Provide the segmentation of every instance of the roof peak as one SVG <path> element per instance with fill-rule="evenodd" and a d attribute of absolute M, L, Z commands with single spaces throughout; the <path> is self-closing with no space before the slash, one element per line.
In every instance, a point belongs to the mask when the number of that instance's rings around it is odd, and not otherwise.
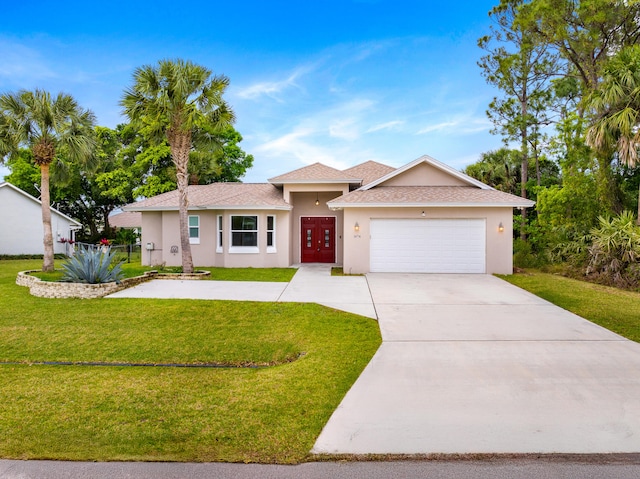
<path fill-rule="evenodd" d="M 358 178 L 351 178 L 345 172 L 318 162 L 314 163 L 297 169 L 269 179 L 269 183 L 278 184 L 304 182 L 334 182 L 357 183 L 361 180 Z"/>

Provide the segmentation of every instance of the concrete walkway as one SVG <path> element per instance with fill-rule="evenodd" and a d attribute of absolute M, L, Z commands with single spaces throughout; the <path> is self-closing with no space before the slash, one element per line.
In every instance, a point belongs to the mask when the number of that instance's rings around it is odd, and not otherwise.
<path fill-rule="evenodd" d="M 316 303 L 344 311 L 350 312 L 375 319 L 377 319 L 376 313 L 367 281 L 366 276 L 331 276 L 331 266 L 317 264 L 300 266 L 295 276 L 280 296 L 279 301 L 290 302 L 301 302 Z"/>
<path fill-rule="evenodd" d="M 492 276 L 482 275 L 432 275 L 368 274 L 368 280 L 378 315 L 384 343 L 326 425 L 312 450 L 316 453 L 391 454 L 434 453 L 585 453 L 640 452 L 640 346 Z"/>
<path fill-rule="evenodd" d="M 331 265 L 314 265 L 299 266 L 291 282 L 255 282 L 233 281 L 191 280 L 152 280 L 107 296 L 107 298 L 149 298 L 223 300 L 281 302 L 311 302 L 372 318 L 377 319 L 372 299 L 365 276 L 331 276 Z"/>

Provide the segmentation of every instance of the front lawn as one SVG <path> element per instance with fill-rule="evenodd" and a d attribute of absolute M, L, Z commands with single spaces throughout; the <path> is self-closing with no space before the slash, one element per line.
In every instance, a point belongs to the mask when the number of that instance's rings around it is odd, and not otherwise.
<path fill-rule="evenodd" d="M 202 277 L 203 280 L 234 281 L 280 282 L 290 282 L 298 269 L 292 268 L 230 268 L 208 267 L 196 267 L 196 271 L 210 271 L 211 275 Z M 122 263 L 122 269 L 125 278 L 133 277 L 142 275 L 145 271 L 158 270 L 158 268 L 146 266 L 134 262 L 132 263 Z M 60 269 L 63 261 L 56 261 L 56 271 L 51 273 L 37 272 L 31 274 L 45 281 L 60 281 L 64 272 Z M 167 267 L 159 270 L 160 272 L 171 273 L 178 273 L 182 271 L 181 267 Z M 34 268 L 37 269 L 41 267 L 41 263 Z"/>
<path fill-rule="evenodd" d="M 40 260 L 0 261 L 0 458 L 30 459 L 277 462 L 290 464 L 304 460 L 329 416 L 380 345 L 378 324 L 370 319 L 311 304 L 181 300 L 113 299 L 45 299 L 30 296 L 27 288 L 14 285 L 17 271 L 40 268 Z M 272 365 L 267 367 L 221 368 L 142 366 L 41 365 L 36 362 L 79 362 L 207 365 Z"/>
<path fill-rule="evenodd" d="M 640 342 L 640 293 L 625 291 L 614 288 L 568 278 L 558 275 L 539 272 L 531 270 L 523 273 L 500 277 L 505 280 L 563 308 L 636 342 Z"/>

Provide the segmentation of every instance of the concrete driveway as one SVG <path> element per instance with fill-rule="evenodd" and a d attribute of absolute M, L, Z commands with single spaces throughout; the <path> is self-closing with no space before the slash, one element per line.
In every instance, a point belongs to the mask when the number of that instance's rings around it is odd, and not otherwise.
<path fill-rule="evenodd" d="M 640 346 L 492 276 L 484 275 L 378 274 L 366 275 L 382 330 L 383 344 L 333 415 L 316 442 L 313 453 L 393 454 L 466 453 L 610 453 L 640 452 Z"/>

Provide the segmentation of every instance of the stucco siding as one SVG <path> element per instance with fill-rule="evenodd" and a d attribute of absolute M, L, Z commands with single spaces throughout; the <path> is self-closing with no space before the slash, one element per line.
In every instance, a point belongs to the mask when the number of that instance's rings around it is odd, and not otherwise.
<path fill-rule="evenodd" d="M 194 266 L 225 267 L 289 267 L 289 213 L 285 211 L 217 210 L 194 210 L 188 212 L 189 216 L 199 216 L 199 242 L 194 242 L 190 245 Z M 143 249 L 148 242 L 154 242 L 154 250 L 143 252 L 143 264 L 177 266 L 182 265 L 182 258 L 179 225 L 179 216 L 177 211 L 166 211 L 162 212 L 142 212 Z M 258 242 L 257 253 L 247 247 L 247 252 L 231 251 L 231 218 L 235 215 L 245 215 L 258 216 Z M 275 248 L 267 248 L 267 216 L 275 216 Z M 222 249 L 218 249 L 218 216 L 222 216 Z"/>
<path fill-rule="evenodd" d="M 425 163 L 423 163 L 397 175 L 382 183 L 381 186 L 467 186 L 467 183 L 439 169 Z"/>
<path fill-rule="evenodd" d="M 41 204 L 29 197 L 6 186 L 0 189 L 0 254 L 11 255 L 20 255 L 24 254 L 39 255 L 44 253 L 43 237 L 42 212 Z M 52 230 L 55 254 L 66 254 L 66 244 L 59 241 L 61 239 L 71 239 L 71 222 L 63 216 L 52 210 L 51 215 Z"/>
<path fill-rule="evenodd" d="M 287 184 L 283 185 L 283 197 L 288 204 L 295 204 L 295 201 L 292 197 L 293 194 L 300 193 L 309 193 L 313 195 L 315 203 L 315 197 L 316 193 L 320 194 L 325 203 L 330 200 L 349 192 L 349 184 L 346 183 L 342 184 L 322 183 L 312 184 Z"/>
<path fill-rule="evenodd" d="M 146 212 L 142 217 L 142 232 L 141 241 L 142 245 L 141 260 L 142 264 L 149 266 L 161 265 L 164 261 L 162 256 L 163 250 L 162 233 L 162 226 L 163 212 Z M 153 243 L 153 250 L 147 249 L 148 243 Z"/>
<path fill-rule="evenodd" d="M 513 273 L 512 254 L 512 207 L 503 208 L 348 208 L 344 210 L 344 272 L 352 274 L 362 274 L 370 271 L 370 219 L 399 218 L 407 219 L 450 218 L 462 219 L 481 218 L 486 219 L 486 273 L 491 274 L 509 274 Z M 500 222 L 503 226 L 505 231 L 498 231 Z M 355 223 L 358 223 L 359 231 L 355 231 Z"/>

